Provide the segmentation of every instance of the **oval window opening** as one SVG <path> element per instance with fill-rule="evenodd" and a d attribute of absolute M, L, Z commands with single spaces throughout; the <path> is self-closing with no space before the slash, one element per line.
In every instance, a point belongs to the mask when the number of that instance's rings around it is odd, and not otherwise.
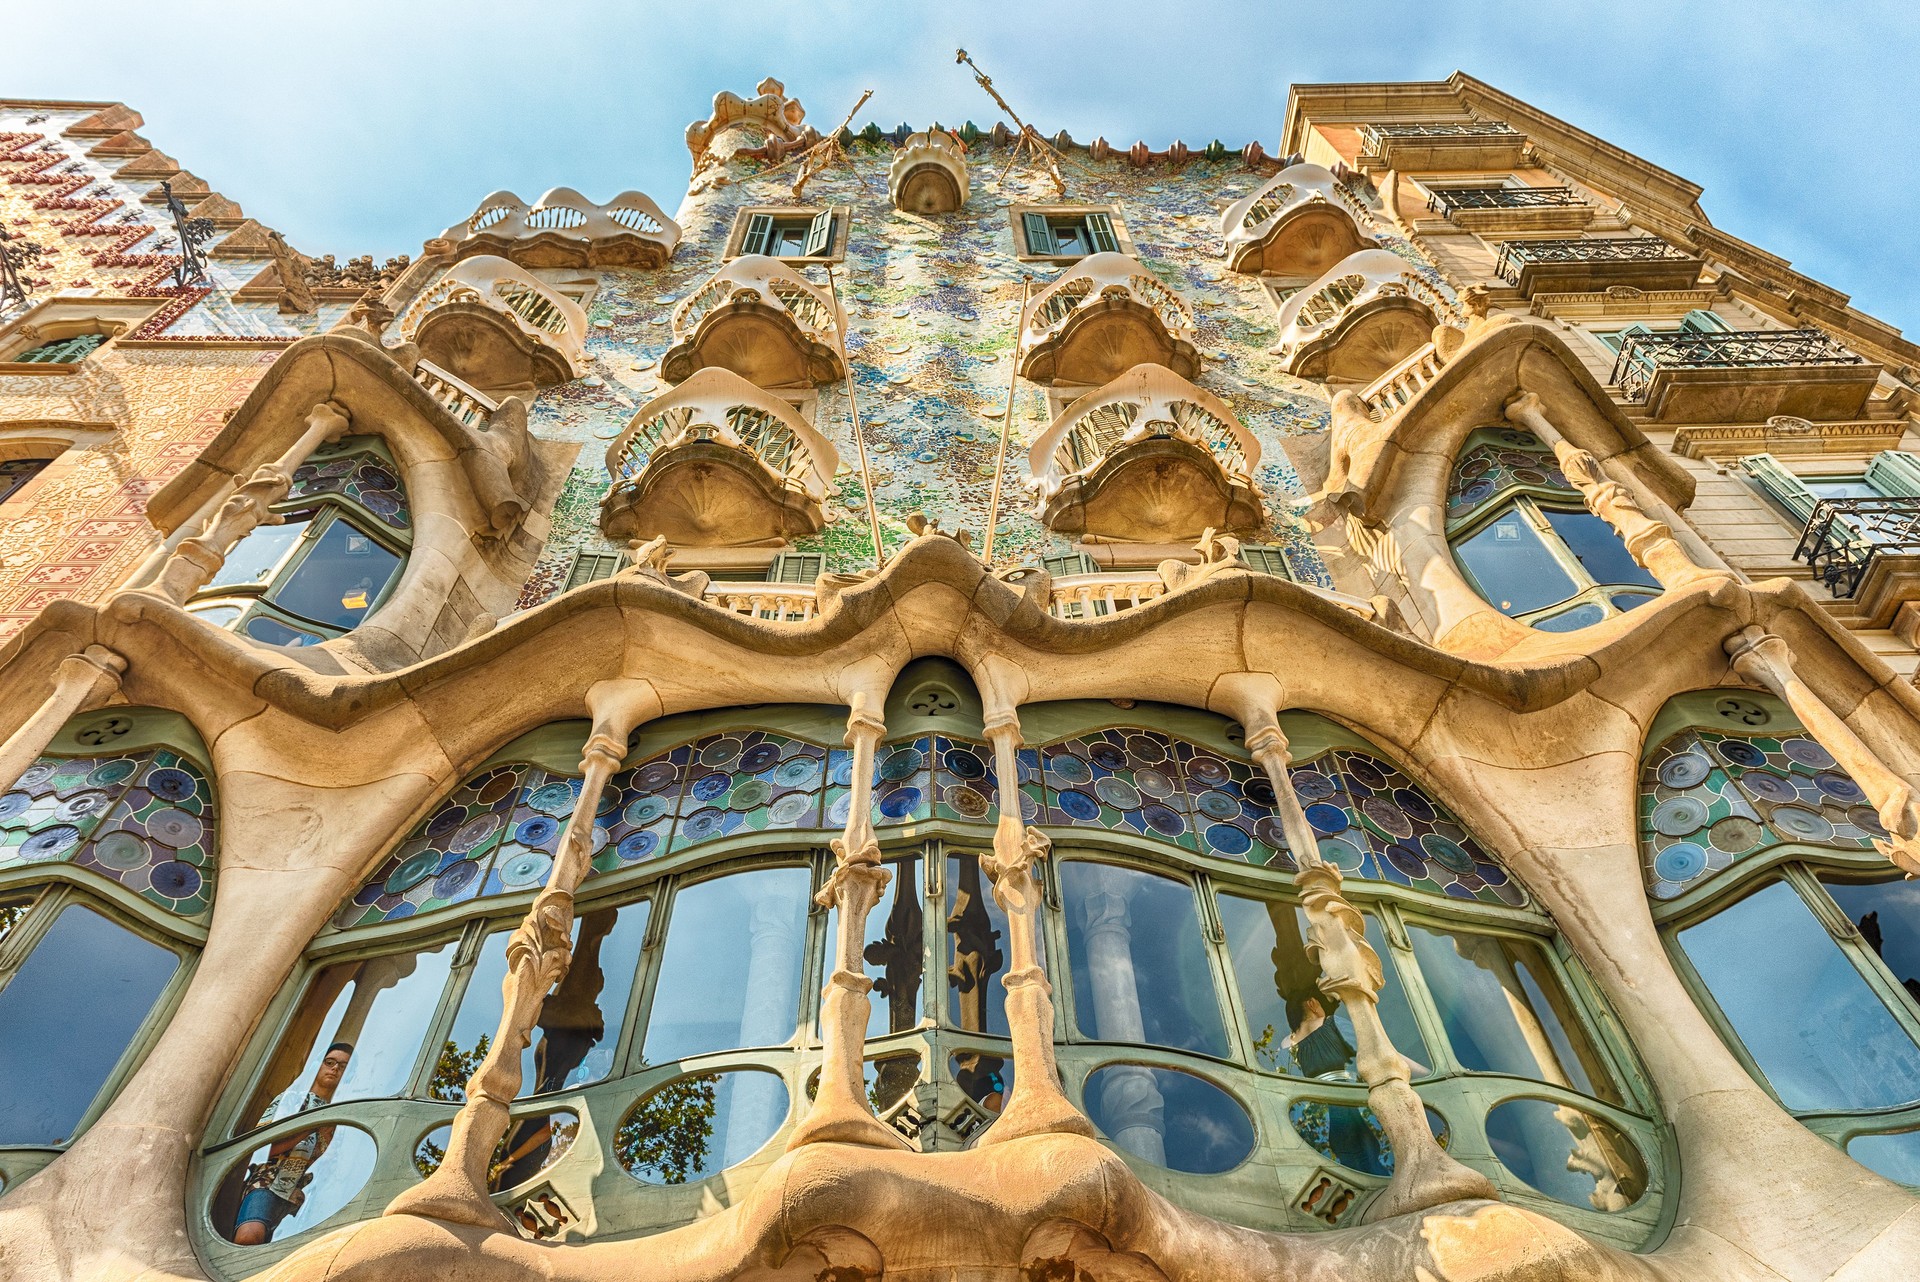
<path fill-rule="evenodd" d="M 553 1165 L 568 1152 L 578 1132 L 578 1116 L 567 1109 L 513 1118 L 489 1163 L 488 1191 L 497 1193 L 524 1183 Z M 423 1179 L 433 1174 L 443 1162 L 451 1131 L 450 1123 L 434 1129 L 421 1139 L 413 1155 L 414 1168 Z"/>
<path fill-rule="evenodd" d="M 880 1056 L 866 1060 L 863 1065 L 864 1088 L 869 1105 L 883 1121 L 888 1114 L 910 1098 L 920 1079 L 921 1057 L 913 1051 Z M 821 1072 L 817 1067 L 808 1077 L 806 1088 L 809 1101 L 816 1099 Z"/>
<path fill-rule="evenodd" d="M 1890 1180 L 1910 1186 L 1920 1186 L 1920 1131 L 1857 1136 L 1846 1144 L 1846 1152 L 1860 1164 Z"/>
<path fill-rule="evenodd" d="M 1240 1165 L 1253 1152 L 1255 1134 L 1251 1119 L 1242 1106 L 1223 1089 L 1192 1073 L 1134 1064 L 1112 1064 L 1097 1069 L 1087 1077 L 1084 1094 L 1088 1116 L 1118 1147 L 1149 1163 L 1193 1174 L 1219 1174 Z"/>
<path fill-rule="evenodd" d="M 789 1107 L 786 1085 L 776 1074 L 752 1070 L 689 1075 L 666 1084 L 641 1099 L 619 1124 L 613 1142 L 620 1165 L 637 1179 L 650 1184 L 680 1184 L 708 1177 L 748 1159 L 783 1125 Z"/>
<path fill-rule="evenodd" d="M 1289 1120 L 1303 1141 L 1326 1158 L 1360 1172 L 1385 1178 L 1394 1174 L 1394 1156 L 1387 1135 L 1373 1111 L 1365 1105 L 1348 1105 L 1312 1099 L 1296 1100 L 1289 1109 Z M 1442 1150 L 1449 1147 L 1451 1136 L 1445 1120 L 1431 1108 L 1425 1110 L 1428 1126 Z"/>
<path fill-rule="evenodd" d="M 355 1198 L 373 1171 L 378 1148 L 370 1135 L 351 1125 L 331 1123 L 273 1139 L 233 1166 L 215 1194 L 209 1215 L 215 1228 L 226 1239 L 242 1246 L 284 1241 L 324 1222 Z"/>
<path fill-rule="evenodd" d="M 1644 1160 L 1631 1140 L 1613 1125 L 1583 1110 L 1537 1098 L 1507 1100 L 1490 1111 L 1485 1128 L 1494 1153 L 1509 1170 L 1532 1187 L 1567 1204 L 1609 1212 L 1624 1211 L 1644 1194 L 1648 1180 Z"/>

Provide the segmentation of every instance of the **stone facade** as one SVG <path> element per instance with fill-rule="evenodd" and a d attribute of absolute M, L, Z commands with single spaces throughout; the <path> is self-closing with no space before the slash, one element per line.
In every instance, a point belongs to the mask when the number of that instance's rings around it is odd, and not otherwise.
<path fill-rule="evenodd" d="M 0 206 L 25 292 L 0 321 L 0 1207 L 0 1262 L 17 1278 L 1260 1279 L 1898 1279 L 1920 1251 L 1920 725 L 1920 493 L 1914 345 L 1783 261 L 1711 227 L 1692 184 L 1463 75 L 1437 84 L 1297 86 L 1276 147 L 1086 144 L 1019 124 L 823 133 L 778 80 L 719 97 L 687 134 L 693 176 L 672 216 L 646 195 L 493 194 L 408 263 L 305 258 L 138 136 L 139 116 L 117 105 L 0 102 Z M 185 247 L 155 195 L 163 179 L 193 221 Z"/>

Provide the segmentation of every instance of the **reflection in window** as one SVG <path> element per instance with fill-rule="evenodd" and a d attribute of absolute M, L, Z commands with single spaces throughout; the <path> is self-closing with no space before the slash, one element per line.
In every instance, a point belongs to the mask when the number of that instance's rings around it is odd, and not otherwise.
<path fill-rule="evenodd" d="M 863 1079 L 867 1102 L 876 1115 L 883 1118 L 913 1092 L 920 1080 L 920 1055 L 916 1052 L 909 1051 L 868 1058 L 863 1062 Z M 817 1097 L 821 1069 L 817 1068 L 807 1077 L 806 1094 L 810 1102 Z"/>
<path fill-rule="evenodd" d="M 179 965 L 179 956 L 83 906 L 72 904 L 62 908 L 29 953 L 9 971 L 0 973 L 0 1145 L 55 1145 L 67 1143 L 137 1034 Z M 0 935 L 25 913 L 18 900 L 11 911 L 0 911 Z"/>
<path fill-rule="evenodd" d="M 1009 1058 L 969 1049 L 957 1052 L 950 1057 L 949 1068 L 955 1082 L 988 1118 L 997 1116 L 1004 1108 L 1013 1091 L 1014 1075 L 1013 1061 Z"/>
<path fill-rule="evenodd" d="M 1846 1152 L 1863 1166 L 1889 1179 L 1906 1185 L 1920 1187 L 1920 1132 L 1910 1131 L 1890 1134 L 1873 1134 L 1857 1136 L 1846 1144 Z"/>
<path fill-rule="evenodd" d="M 1253 1151 L 1255 1132 L 1246 1110 L 1223 1089 L 1192 1073 L 1134 1064 L 1117 1064 L 1100 1067 L 1089 1075 L 1084 1092 L 1088 1117 L 1121 1149 L 1156 1165 L 1195 1174 L 1215 1174 L 1236 1168 Z"/>
<path fill-rule="evenodd" d="M 1304 1141 L 1325 1157 L 1359 1171 L 1385 1178 L 1392 1176 L 1395 1164 L 1390 1142 L 1381 1123 L 1370 1107 L 1300 1098 L 1289 1107 L 1289 1121 Z M 1424 1112 L 1431 1133 L 1443 1150 L 1449 1148 L 1451 1136 L 1444 1119 L 1429 1107 Z"/>
<path fill-rule="evenodd" d="M 496 1147 L 489 1164 L 488 1192 L 499 1192 L 520 1185 L 555 1164 L 570 1148 L 580 1128 L 577 1115 L 565 1109 L 515 1118 Z M 424 1136 L 414 1150 L 413 1165 L 423 1180 L 435 1172 L 443 1162 L 452 1127 L 446 1124 Z"/>
<path fill-rule="evenodd" d="M 1469 1071 L 1509 1074 L 1557 1085 L 1618 1104 L 1621 1100 L 1610 1076 L 1581 1028 L 1543 950 L 1535 943 L 1506 937 L 1446 931 L 1408 923 L 1408 933 L 1425 982 L 1435 1002 L 1456 1058 Z"/>
<path fill-rule="evenodd" d="M 611 1069 L 646 929 L 649 905 L 644 901 L 621 908 L 600 908 L 581 915 L 574 924 L 572 959 L 567 974 L 543 1002 L 532 1045 L 522 1051 L 522 1097 L 601 1081 Z M 507 972 L 506 948 L 513 930 L 504 928 L 487 936 L 429 1084 L 429 1093 L 438 1099 L 464 1101 L 466 1083 L 485 1057 L 500 1021 L 502 984 Z"/>
<path fill-rule="evenodd" d="M 317 974 L 309 986 L 236 1129 L 245 1130 L 313 1108 L 309 1089 L 331 1047 L 345 1044 L 352 1054 L 329 1098 L 336 1101 L 406 1095 L 452 963 L 455 945 L 450 941 L 428 950 L 390 954 L 328 966 Z"/>
<path fill-rule="evenodd" d="M 1076 861 L 1060 865 L 1077 1025 L 1083 1035 L 1100 1040 L 1166 1046 L 1225 1057 L 1227 1044 L 1193 891 L 1188 883 L 1128 868 Z"/>
<path fill-rule="evenodd" d="M 1293 904 L 1221 894 L 1217 901 L 1258 1067 L 1308 1078 L 1355 1081 L 1356 1037 L 1344 1006 L 1319 988 L 1319 966 L 1305 950 L 1306 912 Z M 1405 1058 L 1414 1078 L 1428 1073 L 1429 1057 L 1375 916 L 1365 915 L 1367 942 L 1382 959 L 1385 983 L 1378 997 L 1378 1010 L 1390 1039 Z"/>
<path fill-rule="evenodd" d="M 870 1040 L 917 1027 L 921 1020 L 920 997 L 924 967 L 923 914 L 918 886 L 919 860 L 907 859 L 887 863 L 893 877 L 880 902 L 868 913 L 863 954 L 866 973 L 874 978 L 866 1035 Z M 826 963 L 829 972 L 835 963 L 839 920 L 837 907 L 828 911 L 825 935 Z"/>
<path fill-rule="evenodd" d="M 787 1092 L 780 1078 L 764 1071 L 701 1074 L 680 1078 L 648 1094 L 621 1121 L 614 1137 L 614 1153 L 623 1168 L 646 1183 L 682 1184 L 720 1172 L 751 1157 L 777 1131 L 787 1112 Z"/>
<path fill-rule="evenodd" d="M 1008 1036 L 1004 987 L 1000 980 L 1009 962 L 1005 946 L 1007 923 L 1005 913 L 994 898 L 990 882 L 973 856 L 949 856 L 946 863 L 946 928 L 948 983 L 947 1022 L 955 1028 L 1002 1037 Z"/>
<path fill-rule="evenodd" d="M 1708 919 L 1678 932 L 1680 946 L 1766 1080 L 1790 1110 L 1887 1108 L 1920 1099 L 1920 1049 L 1790 885 L 1776 881 Z"/>
<path fill-rule="evenodd" d="M 335 519 L 318 535 L 299 562 L 271 596 L 274 602 L 289 612 L 306 620 L 344 631 L 356 626 L 386 589 L 401 564 L 401 558 L 346 519 Z"/>
<path fill-rule="evenodd" d="M 1525 513 L 1516 509 L 1508 511 L 1456 545 L 1457 555 L 1481 596 L 1509 617 L 1527 614 L 1571 597 L 1577 589 L 1572 577 L 1556 559 Z"/>
<path fill-rule="evenodd" d="M 1605 1120 L 1579 1109 L 1541 1099 L 1520 1098 L 1501 1102 L 1487 1116 L 1487 1134 L 1496 1157 L 1526 1183 L 1562 1202 L 1606 1212 L 1624 1211 L 1645 1193 L 1648 1178 L 1644 1161 L 1632 1141 Z"/>
<path fill-rule="evenodd" d="M 811 874 L 804 868 L 776 868 L 733 874 L 681 888 L 674 897 L 645 1039 L 645 1061 L 653 1065 L 716 1051 L 786 1044 L 796 1029 Z"/>
<path fill-rule="evenodd" d="M 232 1169 L 215 1194 L 209 1217 L 222 1236 L 243 1246 L 284 1240 L 322 1223 L 353 1199 L 372 1173 L 377 1151 L 372 1137 L 355 1127 L 329 1125 L 274 1141 L 257 1149 Z"/>
<path fill-rule="evenodd" d="M 1845 882 L 1822 876 L 1822 885 L 1860 932 L 1863 941 L 1881 961 L 1913 1001 L 1920 1008 L 1920 882 L 1901 879 L 1869 883 Z"/>

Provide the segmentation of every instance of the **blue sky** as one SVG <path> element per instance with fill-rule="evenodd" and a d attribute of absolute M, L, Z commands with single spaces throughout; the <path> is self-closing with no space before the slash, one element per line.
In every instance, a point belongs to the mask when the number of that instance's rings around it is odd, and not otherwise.
<path fill-rule="evenodd" d="M 952 58 L 963 43 L 1033 124 L 1118 144 L 1260 140 L 1274 150 L 1290 82 L 1437 79 L 1461 69 L 1701 184 L 1712 221 L 1853 296 L 1855 304 L 1920 338 L 1920 273 L 1914 246 L 1920 203 L 1920 4 L 1688 0 L 1377 1 L 1367 4 L 1051 0 L 1008 7 L 902 0 L 885 3 L 607 3 L 404 0 L 259 3 L 0 0 L 0 24 L 15 51 L 0 82 L 0 96 L 125 100 L 146 116 L 145 136 L 310 254 L 409 253 L 503 187 L 531 199 L 552 185 L 572 185 L 596 200 L 635 186 L 673 210 L 687 177 L 683 130 L 723 87 L 744 93 L 768 73 L 782 79 L 824 130 L 869 86 L 877 91 L 862 120 L 991 124 L 996 110 Z"/>

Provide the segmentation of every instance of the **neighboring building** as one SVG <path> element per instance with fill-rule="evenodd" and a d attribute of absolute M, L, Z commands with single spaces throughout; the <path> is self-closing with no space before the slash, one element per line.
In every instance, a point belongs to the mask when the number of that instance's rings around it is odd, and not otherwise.
<path fill-rule="evenodd" d="M 0 102 L 0 213 L 19 291 L 0 319 L 0 1069 L 0 1256 L 10 1277 L 753 1279 L 1893 1279 L 1920 1250 L 1920 764 L 1920 462 L 1912 438 L 1920 349 L 1789 264 L 1711 227 L 1692 184 L 1460 74 L 1441 84 L 1296 86 L 1278 146 L 1120 147 L 998 126 L 819 134 L 776 80 L 689 127 L 690 191 L 672 216 L 645 195 L 493 194 L 410 262 L 307 260 L 137 136 L 119 105 Z"/>

